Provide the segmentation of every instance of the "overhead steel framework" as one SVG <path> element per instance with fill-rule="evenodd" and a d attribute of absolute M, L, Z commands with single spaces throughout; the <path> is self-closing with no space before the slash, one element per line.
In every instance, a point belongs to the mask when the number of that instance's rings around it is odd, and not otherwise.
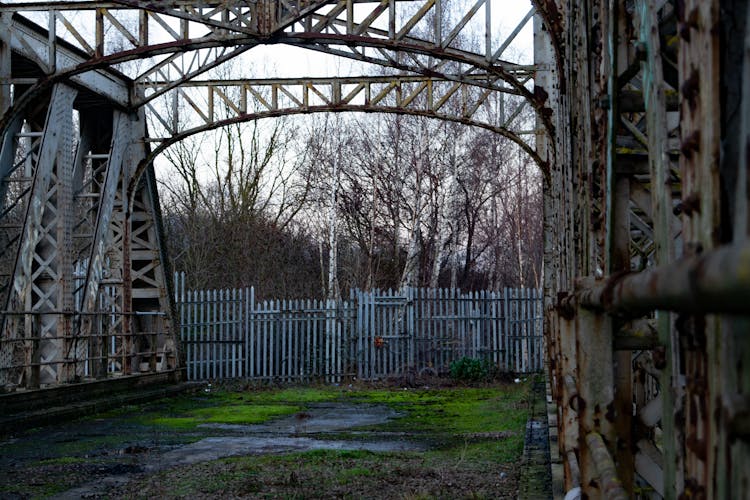
<path fill-rule="evenodd" d="M 231 123 L 287 114 L 333 111 L 389 112 L 428 116 L 483 127 L 508 137 L 546 169 L 546 162 L 535 153 L 533 138 L 537 131 L 524 116 L 540 103 L 532 86 L 535 67 L 506 61 L 505 52 L 533 15 L 533 8 L 507 37 L 492 37 L 497 15 L 490 0 L 480 0 L 450 19 L 441 18 L 446 9 L 436 0 L 408 2 L 216 1 L 176 1 L 158 2 L 17 1 L 0 4 L 1 151 L 0 302 L 1 306 L 0 383 L 7 388 L 27 389 L 112 376 L 177 370 L 180 359 L 176 340 L 153 167 L 153 159 L 168 146 L 191 135 Z M 210 72 L 259 45 L 283 43 L 388 67 L 391 75 L 337 78 L 255 79 L 235 69 L 232 80 L 215 78 Z M 468 26 L 484 33 L 482 46 L 469 52 L 460 40 Z"/>
<path fill-rule="evenodd" d="M 170 145 L 193 134 L 241 121 L 314 111 L 354 111 L 416 114 L 478 126 L 504 135 L 528 153 L 544 172 L 546 337 L 554 423 L 552 458 L 564 491 L 579 487 L 589 498 L 750 498 L 750 339 L 750 248 L 748 244 L 748 134 L 750 130 L 750 55 L 746 2 L 727 0 L 535 0 L 529 13 L 505 37 L 494 32 L 504 1 L 451 2 L 451 11 L 439 0 L 122 1 L 17 1 L 0 3 L 0 318 L 0 386 L 24 389 L 120 375 L 178 370 L 180 363 L 152 159 Z M 287 44 L 385 67 L 379 76 L 273 79 L 241 74 L 219 79 L 211 72 L 263 44 Z M 514 63 L 508 49 L 526 24 L 534 22 L 534 64 Z M 480 33 L 480 43 L 464 44 L 465 32 Z M 523 116 L 535 112 L 534 126 Z"/>

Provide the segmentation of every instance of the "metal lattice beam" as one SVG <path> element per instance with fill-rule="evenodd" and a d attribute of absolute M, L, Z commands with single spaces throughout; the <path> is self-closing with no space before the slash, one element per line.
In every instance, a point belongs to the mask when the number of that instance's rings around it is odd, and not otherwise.
<path fill-rule="evenodd" d="M 149 158 L 155 157 L 168 146 L 191 135 L 233 123 L 285 115 L 318 112 L 342 112 L 347 111 L 395 113 L 429 117 L 481 127 L 505 136 L 517 144 L 532 157 L 548 176 L 545 163 L 538 155 L 529 141 L 524 138 L 536 133 L 527 120 L 520 117 L 527 103 L 511 87 L 499 91 L 492 89 L 498 77 L 476 76 L 472 78 L 473 85 L 437 79 L 404 76 L 400 77 L 367 77 L 237 80 L 207 80 L 188 82 L 157 103 L 146 102 L 155 136 L 150 141 L 160 144 Z M 188 109 L 189 115 L 182 120 L 177 112 L 181 109 Z"/>

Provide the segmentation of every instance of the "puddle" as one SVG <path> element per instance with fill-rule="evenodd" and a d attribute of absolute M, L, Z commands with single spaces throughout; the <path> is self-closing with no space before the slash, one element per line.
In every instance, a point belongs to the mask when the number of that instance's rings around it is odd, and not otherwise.
<path fill-rule="evenodd" d="M 399 451 L 423 451 L 426 447 L 417 443 L 400 440 L 357 441 L 347 440 L 324 440 L 298 436 L 302 434 L 333 433 L 365 426 L 381 424 L 402 415 L 386 406 L 362 404 L 358 405 L 330 403 L 311 405 L 303 412 L 259 425 L 212 424 L 202 424 L 198 427 L 215 429 L 245 434 L 242 436 L 225 436 L 205 438 L 197 442 L 174 449 L 159 456 L 157 462 L 146 466 L 152 469 L 242 455 L 309 451 L 316 450 L 361 450 L 378 452 Z"/>
<path fill-rule="evenodd" d="M 251 437 L 217 437 L 207 438 L 160 455 L 155 462 L 146 466 L 145 471 L 153 471 L 172 466 L 183 465 L 229 457 L 257 454 L 300 452 L 318 450 L 358 450 L 378 452 L 399 451 L 425 451 L 425 446 L 405 441 L 375 441 L 369 442 L 361 441 L 325 440 L 302 437 L 287 437 L 275 436 L 269 437 L 253 436 Z"/>
<path fill-rule="evenodd" d="M 139 446 L 131 446 L 120 451 L 139 462 L 135 471 L 152 472 L 175 466 L 184 465 L 236 456 L 321 450 L 344 450 L 382 452 L 423 451 L 428 448 L 423 444 L 405 440 L 393 439 L 395 433 L 371 431 L 366 432 L 368 437 L 379 436 L 379 440 L 338 440 L 318 439 L 309 436 L 321 433 L 335 433 L 384 423 L 402 415 L 385 405 L 326 403 L 309 405 L 303 412 L 258 425 L 214 424 L 202 424 L 198 427 L 232 435 L 206 437 L 194 443 L 171 447 L 161 446 L 161 450 Z M 113 474 L 68 491 L 55 497 L 61 499 L 85 498 L 105 494 L 107 490 L 121 485 L 127 482 L 131 474 L 124 470 L 122 474 Z"/>
<path fill-rule="evenodd" d="M 214 424 L 201 424 L 199 427 L 255 434 L 283 434 L 288 435 L 326 433 L 346 430 L 359 427 L 377 425 L 403 415 L 386 406 L 361 404 L 361 405 L 329 403 L 311 405 L 304 411 L 291 416 L 275 420 L 264 424 L 254 425 Z"/>

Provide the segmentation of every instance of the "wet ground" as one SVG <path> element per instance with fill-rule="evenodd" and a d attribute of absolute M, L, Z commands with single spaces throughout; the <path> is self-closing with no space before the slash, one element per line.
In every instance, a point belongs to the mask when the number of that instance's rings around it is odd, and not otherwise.
<path fill-rule="evenodd" d="M 411 401 L 401 393 L 385 393 L 363 398 L 369 401 L 385 398 L 386 404 L 358 401 L 341 401 L 341 395 L 330 396 L 334 401 L 275 401 L 273 405 L 223 394 L 217 403 L 213 395 L 196 394 L 173 403 L 158 403 L 0 438 L 0 498 L 51 498 L 160 497 L 185 498 L 201 497 L 298 498 L 349 497 L 392 498 L 409 489 L 437 497 L 443 496 L 434 487 L 446 489 L 449 498 L 475 495 L 475 491 L 496 491 L 487 497 L 514 497 L 517 478 L 512 465 L 482 458 L 496 444 L 515 439 L 524 429 L 472 428 L 443 430 L 435 416 L 446 412 L 446 395 L 431 390 Z M 249 408 L 274 415 L 257 424 L 236 422 L 257 420 L 254 414 L 235 418 Z M 306 476 L 317 485 L 311 489 L 299 484 Z M 461 422 L 460 416 L 447 412 L 452 422 Z M 476 403 L 487 404 L 487 390 Z M 252 486 L 247 478 L 256 478 Z"/>
<path fill-rule="evenodd" d="M 196 427 L 224 434 L 219 436 L 206 437 L 192 443 L 167 445 L 149 448 L 130 445 L 120 453 L 133 455 L 130 466 L 115 468 L 115 474 L 97 478 L 71 490 L 58 494 L 55 498 L 80 498 L 104 496 L 115 487 L 125 485 L 133 473 L 140 472 L 151 473 L 169 468 L 239 456 L 306 452 L 316 450 L 349 450 L 383 452 L 421 451 L 426 449 L 426 445 L 405 440 L 403 434 L 400 440 L 393 440 L 389 433 L 367 432 L 369 440 L 351 439 L 347 440 L 317 439 L 306 435 L 322 434 L 331 435 L 341 431 L 386 423 L 390 419 L 397 417 L 398 413 L 385 406 L 361 404 L 328 403 L 311 405 L 302 412 L 261 425 L 216 424 L 201 424 Z"/>

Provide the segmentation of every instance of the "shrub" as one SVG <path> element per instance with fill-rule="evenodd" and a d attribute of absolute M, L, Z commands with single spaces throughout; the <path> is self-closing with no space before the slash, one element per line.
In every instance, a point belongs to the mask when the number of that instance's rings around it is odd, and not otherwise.
<path fill-rule="evenodd" d="M 464 357 L 452 362 L 450 366 L 450 377 L 456 380 L 477 382 L 490 379 L 493 371 L 492 363 L 483 359 Z"/>

